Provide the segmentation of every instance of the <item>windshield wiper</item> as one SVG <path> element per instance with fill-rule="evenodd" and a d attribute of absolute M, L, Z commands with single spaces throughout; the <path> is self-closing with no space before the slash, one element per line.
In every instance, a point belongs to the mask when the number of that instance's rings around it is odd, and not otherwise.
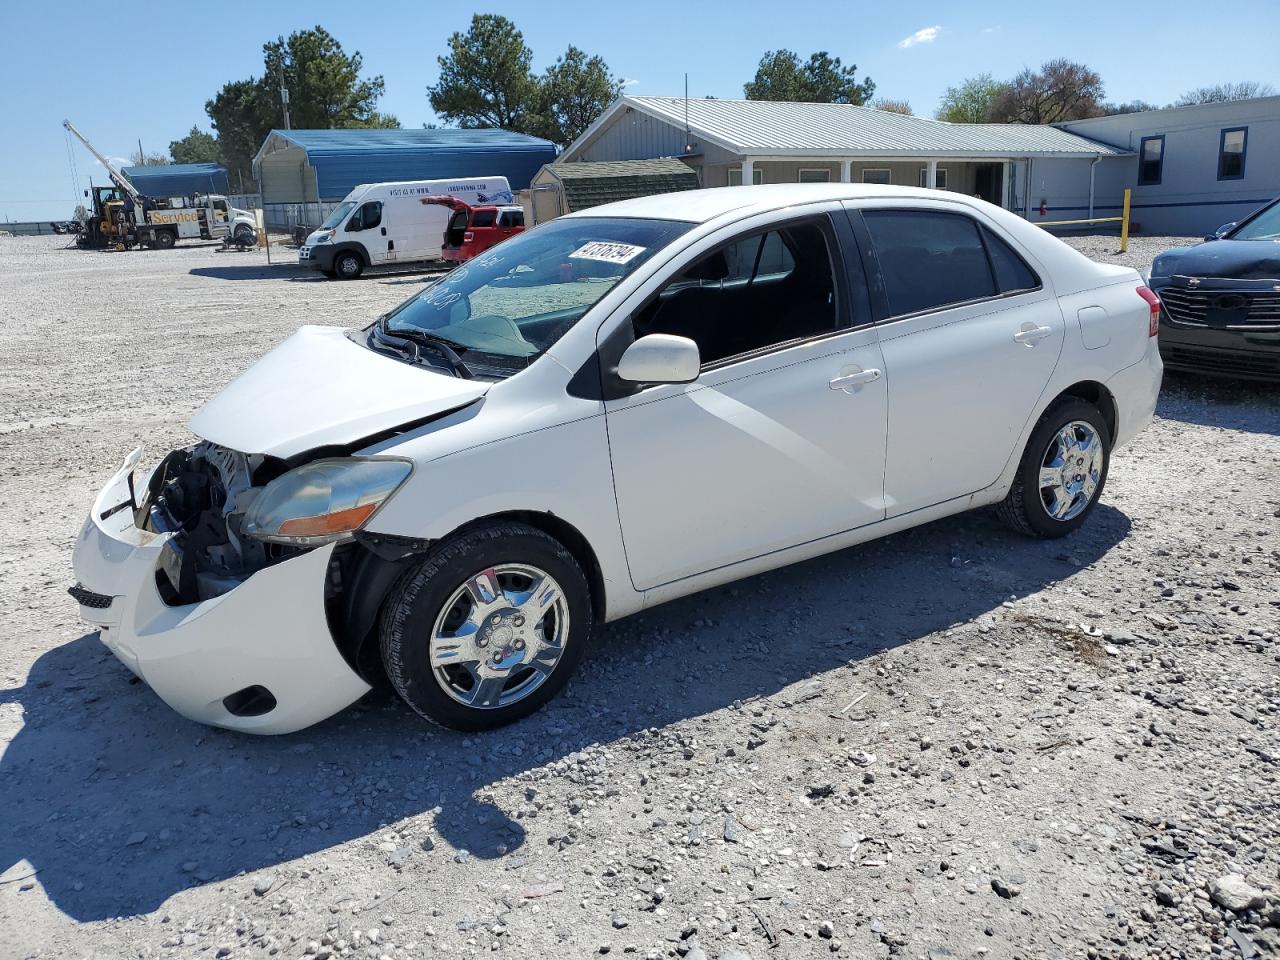
<path fill-rule="evenodd" d="M 444 359 L 456 376 L 467 379 L 475 379 L 475 374 L 463 360 L 455 348 L 467 349 L 462 345 L 424 330 L 416 329 L 389 331 L 387 324 L 387 320 L 384 316 L 375 326 L 375 332 L 381 340 L 392 345 L 397 340 L 406 345 L 413 345 L 417 354 L 420 347 L 430 348 Z"/>

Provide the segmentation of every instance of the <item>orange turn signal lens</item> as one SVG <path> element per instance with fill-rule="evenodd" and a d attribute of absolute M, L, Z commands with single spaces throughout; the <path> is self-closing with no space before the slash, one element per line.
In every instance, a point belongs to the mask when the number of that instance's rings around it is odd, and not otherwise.
<path fill-rule="evenodd" d="M 318 516 L 286 519 L 280 524 L 278 532 L 280 536 L 297 537 L 324 536 L 343 533 L 357 529 L 376 511 L 380 503 L 374 502 Z"/>

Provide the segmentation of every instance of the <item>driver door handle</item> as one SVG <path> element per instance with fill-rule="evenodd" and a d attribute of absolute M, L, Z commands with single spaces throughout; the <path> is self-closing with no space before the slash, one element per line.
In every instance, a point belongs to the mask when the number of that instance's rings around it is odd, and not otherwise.
<path fill-rule="evenodd" d="M 872 368 L 838 376 L 829 381 L 829 385 L 832 390 L 843 390 L 847 392 L 861 385 L 873 382 L 881 377 L 881 373 L 879 369 Z"/>
<path fill-rule="evenodd" d="M 1035 327 L 1025 327 L 1013 335 L 1014 342 L 1031 345 L 1052 335 L 1052 328 L 1048 326 L 1037 326 Z"/>

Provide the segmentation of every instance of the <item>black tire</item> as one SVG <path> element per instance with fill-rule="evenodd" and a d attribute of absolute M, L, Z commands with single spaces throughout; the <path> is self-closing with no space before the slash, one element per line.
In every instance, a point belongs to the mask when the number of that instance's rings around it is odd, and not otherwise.
<path fill-rule="evenodd" d="M 1112 440 L 1105 418 L 1093 404 L 1077 397 L 1064 397 L 1056 401 L 1046 410 L 1032 431 L 1009 493 L 996 510 L 1005 523 L 1025 535 L 1042 538 L 1057 538 L 1072 533 L 1085 522 L 1102 496 L 1109 469 Z M 1086 423 L 1092 428 L 1101 444 L 1101 463 L 1095 488 L 1083 509 L 1066 519 L 1057 519 L 1051 514 L 1040 485 L 1041 468 L 1056 436 L 1072 423 Z"/>
<path fill-rule="evenodd" d="M 431 722 L 458 730 L 477 731 L 497 728 L 532 714 L 562 689 L 583 657 L 593 626 L 593 612 L 589 584 L 578 562 L 562 544 L 536 528 L 517 522 L 497 522 L 468 529 L 443 543 L 402 576 L 384 604 L 380 622 L 380 643 L 384 668 L 395 691 L 416 712 Z M 524 697 L 506 705 L 486 707 L 468 706 L 449 694 L 430 662 L 430 644 L 437 619 L 447 614 L 446 607 L 462 585 L 482 571 L 506 564 L 530 565 L 548 573 L 559 585 L 567 607 L 569 623 L 561 654 L 548 675 Z M 522 676 L 513 669 L 508 684 Z"/>
<path fill-rule="evenodd" d="M 242 225 L 234 231 L 233 240 L 238 246 L 248 247 L 256 245 L 256 237 L 255 233 L 251 228 Z"/>
<path fill-rule="evenodd" d="M 338 278 L 348 280 L 357 278 L 363 273 L 364 263 L 359 253 L 353 250 L 344 250 L 335 255 L 333 265 L 334 273 Z"/>
<path fill-rule="evenodd" d="M 172 232 L 167 230 L 155 231 L 150 245 L 155 249 L 166 250 L 173 248 L 177 239 Z"/>

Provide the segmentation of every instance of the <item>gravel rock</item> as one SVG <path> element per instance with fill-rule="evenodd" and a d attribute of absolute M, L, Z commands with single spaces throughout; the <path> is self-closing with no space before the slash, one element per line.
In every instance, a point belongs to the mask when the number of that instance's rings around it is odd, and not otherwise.
<path fill-rule="evenodd" d="M 1212 880 L 1209 886 L 1210 897 L 1219 906 L 1237 913 L 1261 907 L 1265 901 L 1265 893 L 1248 883 L 1244 877 L 1238 874 L 1228 874 Z"/>

